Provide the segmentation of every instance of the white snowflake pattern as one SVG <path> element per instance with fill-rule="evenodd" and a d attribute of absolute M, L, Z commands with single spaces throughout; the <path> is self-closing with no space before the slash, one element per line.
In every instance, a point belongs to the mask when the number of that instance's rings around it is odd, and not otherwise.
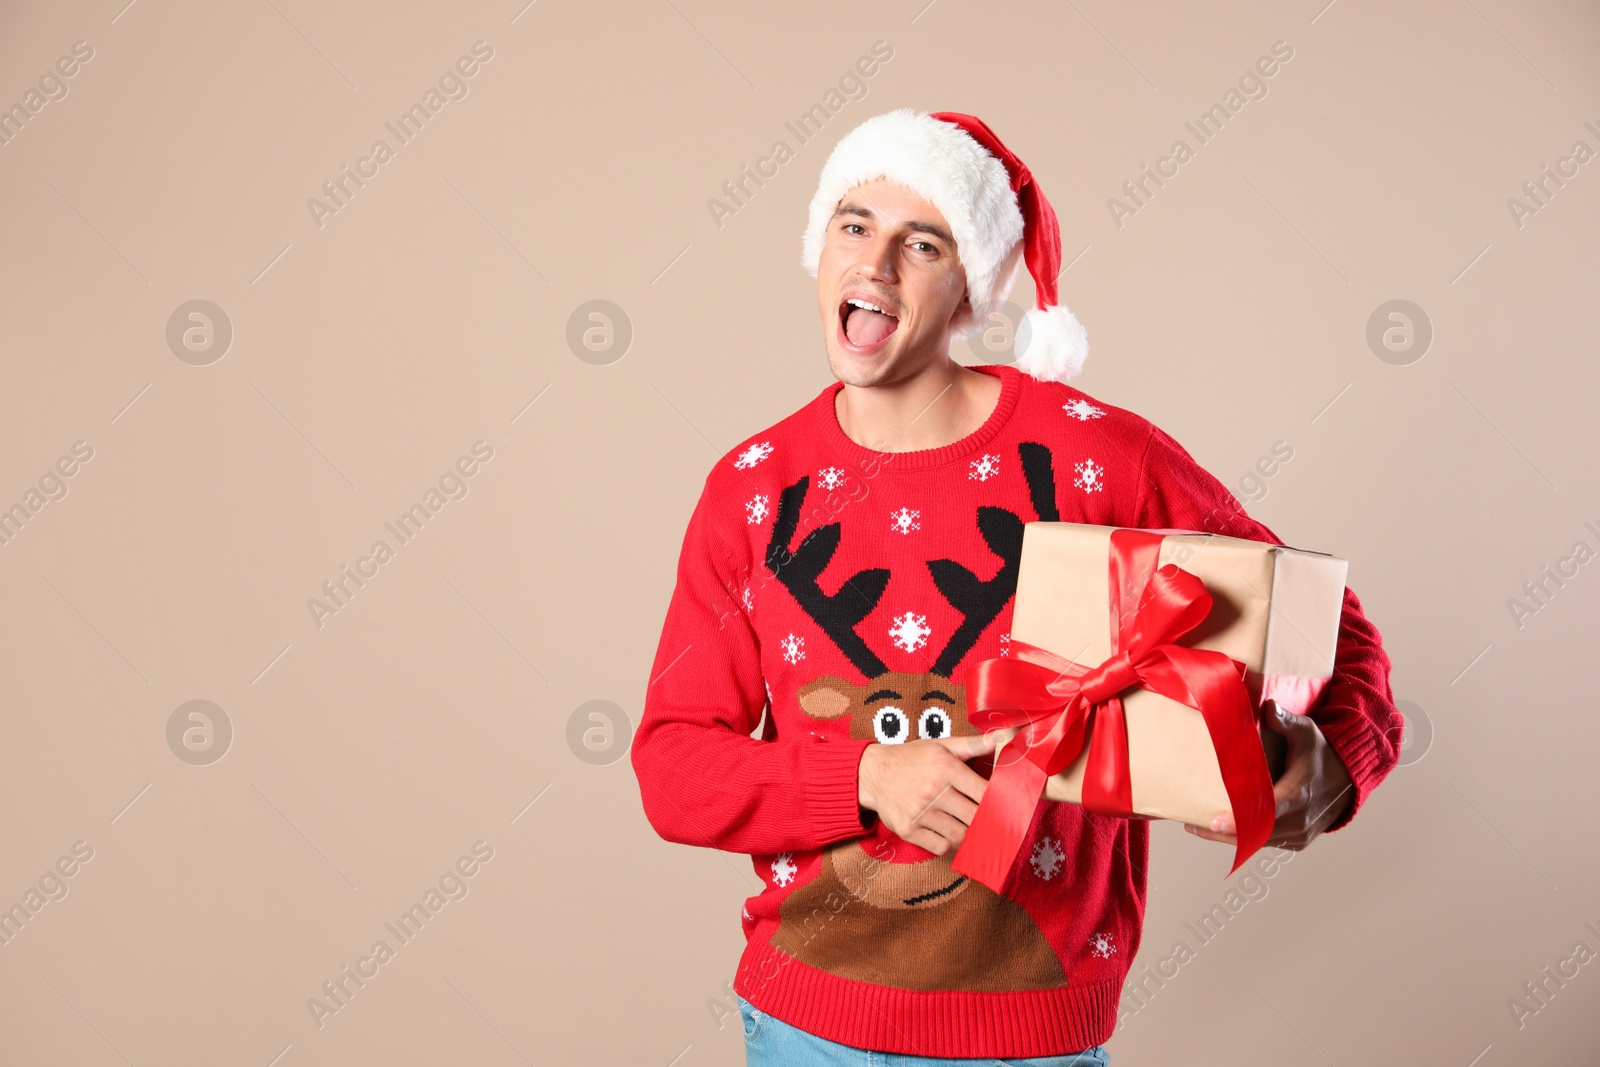
<path fill-rule="evenodd" d="M 1069 416 L 1080 421 L 1086 421 L 1090 419 L 1102 417 L 1105 413 L 1103 409 L 1082 398 L 1076 398 L 1063 405 L 1063 408 Z"/>
<path fill-rule="evenodd" d="M 844 481 L 845 473 L 842 469 L 835 467 L 829 467 L 818 471 L 817 479 L 819 487 L 829 490 L 837 489 Z"/>
<path fill-rule="evenodd" d="M 912 531 L 920 529 L 920 511 L 902 507 L 896 512 L 891 513 L 891 528 L 896 531 L 908 535 Z"/>
<path fill-rule="evenodd" d="M 1109 958 L 1117 953 L 1118 949 L 1114 934 L 1107 932 L 1097 932 L 1089 938 L 1090 954 L 1095 957 L 1102 958 Z"/>
<path fill-rule="evenodd" d="M 913 652 L 923 647 L 932 631 L 926 624 L 926 616 L 909 612 L 894 618 L 889 633 L 894 644 L 904 651 Z"/>
<path fill-rule="evenodd" d="M 747 613 L 753 612 L 753 593 L 748 585 L 743 588 L 742 597 L 743 605 Z"/>
<path fill-rule="evenodd" d="M 734 460 L 734 466 L 738 469 L 748 469 L 755 466 L 772 454 L 774 450 L 770 442 L 762 442 L 752 444 Z"/>
<path fill-rule="evenodd" d="M 1086 492 L 1098 492 L 1103 491 L 1104 485 L 1103 475 L 1105 469 L 1099 465 L 1091 458 L 1076 464 L 1074 468 L 1077 476 L 1073 484 Z"/>
<path fill-rule="evenodd" d="M 804 643 L 804 638 L 791 633 L 781 640 L 782 653 L 784 660 L 792 665 L 805 658 Z"/>
<path fill-rule="evenodd" d="M 794 878 L 798 871 L 797 867 L 792 861 L 792 853 L 785 852 L 778 855 L 773 861 L 771 865 L 773 881 L 778 886 L 787 886 Z"/>
<path fill-rule="evenodd" d="M 978 459 L 971 461 L 971 468 L 969 472 L 969 478 L 981 481 L 985 481 L 999 472 L 1000 456 L 996 454 L 985 454 Z"/>
<path fill-rule="evenodd" d="M 761 524 L 769 513 L 769 496 L 764 494 L 757 494 L 753 499 L 745 504 L 748 524 Z"/>
<path fill-rule="evenodd" d="M 1042 880 L 1049 881 L 1060 871 L 1064 863 L 1064 853 L 1059 842 L 1054 837 L 1046 836 L 1035 843 L 1032 849 L 1030 860 L 1031 867 Z"/>
<path fill-rule="evenodd" d="M 1001 656 L 1009 656 L 1010 634 L 1008 632 L 1001 635 L 999 639 Z"/>

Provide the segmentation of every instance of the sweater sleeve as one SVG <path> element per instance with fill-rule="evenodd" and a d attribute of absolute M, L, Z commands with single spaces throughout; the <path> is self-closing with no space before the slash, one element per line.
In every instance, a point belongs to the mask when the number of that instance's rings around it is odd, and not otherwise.
<path fill-rule="evenodd" d="M 630 753 L 646 816 L 658 834 L 669 841 L 755 855 L 814 849 L 866 833 L 875 817 L 858 806 L 858 764 L 867 740 L 827 740 L 802 734 L 765 740 L 751 737 L 767 702 L 758 637 L 742 605 L 734 575 L 752 580 L 750 550 L 731 551 L 718 534 L 718 514 L 726 509 L 709 477 L 682 541 L 676 580 L 645 694 L 643 714 Z M 769 720 L 766 738 L 775 733 Z"/>
<path fill-rule="evenodd" d="M 1325 832 L 1337 830 L 1349 823 L 1368 795 L 1397 766 L 1403 721 L 1394 701 L 1389 678 L 1392 663 L 1383 648 L 1379 632 L 1365 616 L 1355 592 L 1345 588 L 1332 679 L 1310 714 L 1345 766 L 1353 783 L 1353 796 L 1336 802 L 1346 806 Z M 1141 464 L 1135 526 L 1147 528 L 1190 529 L 1278 544 L 1284 543 L 1263 524 L 1249 517 L 1234 496 L 1170 436 L 1153 426 Z"/>

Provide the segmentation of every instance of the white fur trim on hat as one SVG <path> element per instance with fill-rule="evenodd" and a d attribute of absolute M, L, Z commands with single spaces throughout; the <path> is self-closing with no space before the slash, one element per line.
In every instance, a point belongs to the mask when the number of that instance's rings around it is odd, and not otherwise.
<path fill-rule="evenodd" d="M 1026 313 L 1016 339 L 1018 353 L 1015 363 L 1017 369 L 1041 381 L 1067 381 L 1079 373 L 1087 356 L 1087 336 L 1085 328 L 1065 306 L 1058 304 L 1044 309 L 1034 308 Z"/>
<path fill-rule="evenodd" d="M 935 205 L 949 223 L 966 276 L 974 316 L 955 336 L 971 334 L 987 323 L 987 310 L 999 306 L 1009 294 L 1020 266 L 1024 222 L 1004 164 L 958 126 L 907 107 L 870 118 L 843 136 L 824 164 L 817 191 L 809 205 L 808 224 L 803 237 L 802 266 L 816 277 L 828 226 L 841 199 L 856 186 L 882 177 L 907 187 Z M 1041 364 L 1082 365 L 1082 351 L 1074 355 L 1070 337 L 1064 340 L 1043 323 L 1037 324 L 1029 358 Z"/>

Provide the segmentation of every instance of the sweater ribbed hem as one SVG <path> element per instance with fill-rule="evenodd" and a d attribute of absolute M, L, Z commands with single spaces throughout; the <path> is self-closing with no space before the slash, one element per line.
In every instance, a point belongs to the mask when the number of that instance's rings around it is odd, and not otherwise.
<path fill-rule="evenodd" d="M 762 941 L 752 940 L 742 956 L 733 989 L 761 1011 L 826 1040 L 874 1051 L 948 1058 L 1050 1056 L 1078 1052 L 1107 1042 L 1115 1030 L 1121 979 L 1070 985 L 1059 989 L 1014 991 L 1000 993 L 909 990 L 844 979 L 810 966 Z"/>

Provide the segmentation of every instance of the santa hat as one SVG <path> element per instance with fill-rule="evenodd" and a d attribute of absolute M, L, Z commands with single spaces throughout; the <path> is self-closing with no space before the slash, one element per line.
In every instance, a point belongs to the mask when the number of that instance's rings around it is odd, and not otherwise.
<path fill-rule="evenodd" d="M 962 338 L 978 331 L 1010 293 L 1021 262 L 1025 262 L 1035 282 L 1038 307 L 1027 312 L 1017 330 L 1017 369 L 1043 381 L 1066 381 L 1080 371 L 1087 352 L 1086 331 L 1070 311 L 1056 302 L 1061 250 L 1057 217 L 1029 170 L 980 119 L 953 112 L 925 113 L 902 107 L 866 120 L 839 140 L 824 165 L 803 238 L 802 266 L 816 277 L 829 223 L 843 195 L 858 185 L 882 177 L 907 187 L 937 207 L 951 226 L 975 315 L 955 335 Z"/>

